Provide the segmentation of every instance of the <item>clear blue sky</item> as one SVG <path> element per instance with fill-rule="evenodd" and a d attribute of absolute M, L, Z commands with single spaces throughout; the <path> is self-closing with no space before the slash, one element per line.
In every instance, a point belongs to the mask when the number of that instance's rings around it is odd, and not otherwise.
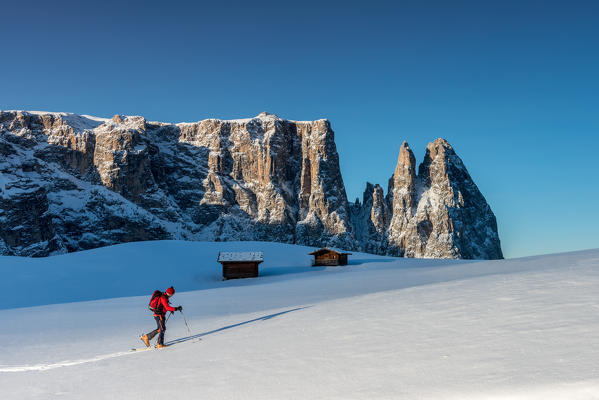
<path fill-rule="evenodd" d="M 173 122 L 254 116 L 265 110 L 289 119 L 307 120 L 325 117 L 332 121 L 349 199 L 360 198 L 367 180 L 385 187 L 394 169 L 401 141 L 408 140 L 420 163 L 428 142 L 443 136 L 454 146 L 497 216 L 504 255 L 511 257 L 599 247 L 598 165 L 599 109 L 599 1 L 467 1 L 325 2 L 261 2 L 101 1 L 9 2 L 2 5 L 2 46 L 0 108 L 74 112 L 101 116 L 141 114 L 150 120 Z"/>

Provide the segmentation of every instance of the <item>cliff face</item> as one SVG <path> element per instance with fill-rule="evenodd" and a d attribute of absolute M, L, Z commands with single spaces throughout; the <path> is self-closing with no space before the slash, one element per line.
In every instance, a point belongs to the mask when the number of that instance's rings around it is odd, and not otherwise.
<path fill-rule="evenodd" d="M 470 243 L 472 228 L 477 234 L 475 239 L 480 241 L 496 239 L 496 229 L 480 219 L 482 197 L 461 164 L 443 162 L 457 157 L 449 145 L 430 148 L 417 178 L 412 153 L 405 144 L 386 199 L 380 186 L 369 186 L 362 205 L 348 205 L 331 126 L 327 119 L 308 122 L 289 121 L 264 113 L 252 119 L 226 121 L 211 119 L 193 123 L 170 124 L 146 121 L 143 117 L 117 116 L 107 119 L 61 113 L 36 113 L 9 111 L 0 113 L 0 255 L 42 256 L 131 241 L 161 239 L 204 240 L 263 240 L 351 249 L 364 249 L 375 253 L 414 256 L 498 258 L 502 253 L 484 253 Z M 450 240 L 445 237 L 447 229 L 456 231 Z M 428 240 L 414 240 L 413 234 L 424 235 Z"/>
<path fill-rule="evenodd" d="M 213 240 L 274 240 L 282 242 L 355 248 L 349 221 L 348 206 L 332 130 L 328 121 L 300 122 L 286 121 L 266 113 L 252 119 L 233 121 L 207 120 L 196 123 L 175 125 L 148 122 L 141 117 L 116 116 L 111 120 L 57 113 L 1 112 L 0 117 L 0 166 L 2 196 L 0 200 L 0 253 L 5 254 L 40 256 L 130 241 L 158 239 Z"/>

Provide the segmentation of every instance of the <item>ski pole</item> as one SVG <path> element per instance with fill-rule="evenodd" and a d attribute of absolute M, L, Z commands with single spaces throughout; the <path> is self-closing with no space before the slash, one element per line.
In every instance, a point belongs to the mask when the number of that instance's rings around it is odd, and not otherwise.
<path fill-rule="evenodd" d="M 179 310 L 181 313 L 184 320 L 184 322 L 188 330 L 188 332 L 191 338 L 192 334 L 190 328 L 182 311 L 183 310 Z"/>
<path fill-rule="evenodd" d="M 189 326 L 186 320 L 184 315 L 180 309 L 180 311 L 181 313 L 190 336 L 191 339 L 192 335 L 192 334 Z M 201 338 L 199 337 L 193 342 L 197 342 L 201 340 Z"/>

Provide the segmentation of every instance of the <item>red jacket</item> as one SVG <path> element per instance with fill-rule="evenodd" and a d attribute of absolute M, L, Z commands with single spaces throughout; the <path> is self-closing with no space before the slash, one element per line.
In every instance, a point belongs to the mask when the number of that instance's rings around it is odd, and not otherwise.
<path fill-rule="evenodd" d="M 163 294 L 160 298 L 160 304 L 162 307 L 162 312 L 161 314 L 155 313 L 154 316 L 158 316 L 161 315 L 163 316 L 169 311 L 173 312 L 177 310 L 175 308 L 170 306 L 169 301 L 169 297 Z M 157 307 L 160 308 L 160 307 L 161 306 Z"/>

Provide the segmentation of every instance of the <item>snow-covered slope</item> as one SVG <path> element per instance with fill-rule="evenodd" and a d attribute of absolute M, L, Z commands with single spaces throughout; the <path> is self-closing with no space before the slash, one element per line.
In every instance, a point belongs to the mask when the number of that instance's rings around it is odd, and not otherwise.
<path fill-rule="evenodd" d="M 126 244 L 42 259 L 0 258 L 4 293 L 0 321 L 0 391 L 6 399 L 103 399 L 107 398 L 180 399 L 203 398 L 234 399 L 330 398 L 473 399 L 599 399 L 599 305 L 599 250 L 509 260 L 468 262 L 451 260 L 401 259 L 354 253 L 347 267 L 311 268 L 307 247 L 258 242 L 220 243 L 167 241 Z M 139 333 L 153 329 L 153 321 L 146 305 L 152 290 L 173 285 L 178 289 L 172 303 L 181 304 L 193 333 L 190 337 L 179 313 L 169 319 L 166 337 L 174 345 L 166 349 L 132 354 L 128 349 L 140 346 Z M 262 251 L 261 278 L 221 282 L 220 265 L 216 263 L 217 251 Z"/>

